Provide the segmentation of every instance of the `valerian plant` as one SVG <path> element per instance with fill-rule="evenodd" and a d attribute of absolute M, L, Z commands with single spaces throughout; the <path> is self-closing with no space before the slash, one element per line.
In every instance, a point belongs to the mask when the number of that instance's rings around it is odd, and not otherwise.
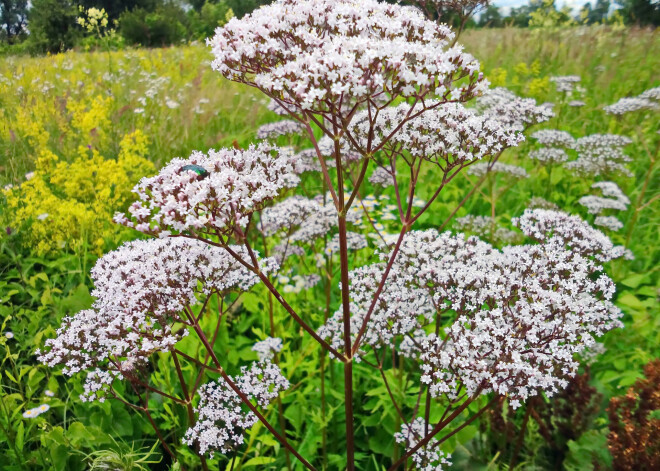
<path fill-rule="evenodd" d="M 489 90 L 475 58 L 463 51 L 449 27 L 430 21 L 416 8 L 367 0 L 279 0 L 240 19 L 232 19 L 208 41 L 214 55 L 213 68 L 229 79 L 258 89 L 272 99 L 271 109 L 290 120 L 261 129 L 264 139 L 303 131 L 312 146 L 298 153 L 266 143 L 241 148 L 195 152 L 187 159 L 174 159 L 155 176 L 144 179 L 133 189 L 139 199 L 114 221 L 156 237 L 127 244 L 101 258 L 92 272 L 97 300 L 91 308 L 66 319 L 39 357 L 50 366 L 63 365 L 66 374 L 87 371 L 84 400 L 116 399 L 145 414 L 165 448 L 176 459 L 149 408 L 154 394 L 185 408 L 189 427 L 182 440 L 193 448 L 205 469 L 213 453 L 230 454 L 243 444 L 246 432 L 259 422 L 308 470 L 325 465 L 325 456 L 304 456 L 287 436 L 279 402 L 279 427 L 270 424 L 265 410 L 291 387 L 280 356 L 292 354 L 275 335 L 253 345 L 259 359 L 232 376 L 215 348 L 220 324 L 243 294 L 259 283 L 269 292 L 271 333 L 275 333 L 272 302 L 277 303 L 300 327 L 299 334 L 313 338 L 319 350 L 343 366 L 344 458 L 346 470 L 356 469 L 355 396 L 355 383 L 363 373 L 383 382 L 401 425 L 393 438 L 405 451 L 391 457 L 391 471 L 406 465 L 422 470 L 440 469 L 452 461 L 440 446 L 476 419 L 494 402 L 506 398 L 514 409 L 532 396 L 557 394 L 577 371 L 579 354 L 595 344 L 595 338 L 619 325 L 620 312 L 611 302 L 615 286 L 601 266 L 625 251 L 579 217 L 548 209 L 528 210 L 513 223 L 530 242 L 499 248 L 479 238 L 435 230 L 414 228 L 455 176 L 469 168 L 477 183 L 452 216 L 481 184 L 498 172 L 522 178 L 521 169 L 497 162 L 504 151 L 524 141 L 523 131 L 554 116 L 550 109 L 502 90 Z M 326 323 L 314 326 L 308 313 L 295 309 L 292 296 L 324 280 Z M 370 167 L 379 185 L 393 187 L 396 203 L 387 211 L 375 212 L 376 203 L 361 194 Z M 180 382 L 176 391 L 164 390 L 151 379 L 156 355 L 169 354 Z M 384 367 L 389 360 L 405 369 L 415 384 L 413 397 L 394 394 Z M 291 194 L 308 171 L 319 171 L 323 192 L 311 198 Z M 434 174 L 434 185 L 425 201 L 418 195 L 421 172 Z M 192 338 L 200 346 L 196 354 L 182 350 L 179 344 Z M 198 369 L 193 381 L 185 379 L 182 363 Z M 369 248 L 371 255 L 357 258 L 352 253 Z M 471 416 L 464 414 L 472 404 L 480 406 Z M 331 306 L 333 292 L 340 298 L 339 306 Z M 293 276 L 293 265 L 308 269 Z M 582 142 L 579 148 L 591 149 L 596 143 Z M 215 296 L 218 313 L 209 309 Z M 477 107 L 464 106 L 477 98 Z"/>

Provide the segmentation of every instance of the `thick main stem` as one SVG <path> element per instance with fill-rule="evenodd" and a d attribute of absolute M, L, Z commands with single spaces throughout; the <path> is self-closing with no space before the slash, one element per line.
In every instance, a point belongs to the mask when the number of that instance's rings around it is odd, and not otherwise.
<path fill-rule="evenodd" d="M 353 367 L 352 363 L 350 313 L 349 286 L 349 277 L 346 218 L 342 211 L 339 216 L 338 224 L 339 232 L 341 284 L 341 290 L 343 314 L 344 336 L 344 347 L 346 358 L 344 365 L 344 385 L 345 407 L 346 435 L 347 470 L 350 471 L 354 470 L 354 438 L 353 415 Z M 340 202 L 343 206 L 343 197 Z"/>

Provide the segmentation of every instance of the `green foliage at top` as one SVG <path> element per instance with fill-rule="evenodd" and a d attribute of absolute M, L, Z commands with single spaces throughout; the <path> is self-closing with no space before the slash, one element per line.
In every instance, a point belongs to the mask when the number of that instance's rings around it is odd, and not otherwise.
<path fill-rule="evenodd" d="M 0 0 L 0 41 L 5 41 L 11 43 L 15 42 L 24 38 L 26 32 L 28 0 Z"/>
<path fill-rule="evenodd" d="M 78 12 L 74 3 L 69 0 L 34 0 L 28 14 L 28 22 L 30 30 L 30 34 L 28 43 L 31 50 L 41 52 L 56 53 L 70 49 L 81 35 L 76 25 L 76 20 Z"/>

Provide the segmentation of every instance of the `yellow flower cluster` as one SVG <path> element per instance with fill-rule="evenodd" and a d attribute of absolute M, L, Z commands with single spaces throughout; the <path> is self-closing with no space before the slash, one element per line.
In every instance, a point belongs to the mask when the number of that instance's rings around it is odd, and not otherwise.
<path fill-rule="evenodd" d="M 79 6 L 79 10 L 82 16 L 78 17 L 76 20 L 79 25 L 86 29 L 88 33 L 97 33 L 97 35 L 102 36 L 105 34 L 111 34 L 115 32 L 111 30 L 108 32 L 104 31 L 108 24 L 108 16 L 105 10 L 92 7 L 86 10 L 83 6 Z"/>
<path fill-rule="evenodd" d="M 502 68 L 495 68 L 488 72 L 487 76 L 492 86 L 499 87 L 509 87 L 515 91 L 523 95 L 538 99 L 542 99 L 551 91 L 551 84 L 548 76 L 541 77 L 541 64 L 538 59 L 530 64 L 523 62 L 514 65 L 512 74 L 509 74 L 507 70 Z"/>
<path fill-rule="evenodd" d="M 21 185 L 4 191 L 8 209 L 6 222 L 11 229 L 20 231 L 22 243 L 36 253 L 42 255 L 67 248 L 76 251 L 86 248 L 100 255 L 106 247 L 106 243 L 115 240 L 122 228 L 111 221 L 113 213 L 125 206 L 131 200 L 131 189 L 141 177 L 154 171 L 154 165 L 146 158 L 148 141 L 141 131 L 136 131 L 124 137 L 120 144 L 120 151 L 115 159 L 106 159 L 96 150 L 80 147 L 77 156 L 70 162 L 60 162 L 57 156 L 48 150 L 42 150 L 37 160 L 35 172 Z"/>
<path fill-rule="evenodd" d="M 188 155 L 192 149 L 229 145 L 239 130 L 252 129 L 254 113 L 267 102 L 257 92 L 247 91 L 237 84 L 218 81 L 217 74 L 208 66 L 209 52 L 203 44 L 183 47 L 166 49 L 110 50 L 87 53 L 69 52 L 41 57 L 0 56 L 0 225 L 3 238 L 7 228 L 20 235 L 15 239 L 33 254 L 53 254 L 59 250 L 92 250 L 98 254 L 120 243 L 124 231 L 112 222 L 113 212 L 125 209 L 132 199 L 131 189 L 140 178 L 154 172 L 153 161 L 158 167 L 175 155 Z M 89 9 L 79 15 L 92 20 L 92 25 L 107 29 L 102 10 Z M 253 114 L 238 111 L 252 107 Z M 2 191 L 13 184 L 13 189 Z"/>
<path fill-rule="evenodd" d="M 109 97 L 95 96 L 88 105 L 82 102 L 71 101 L 67 103 L 67 109 L 71 114 L 71 125 L 73 129 L 79 133 L 83 143 L 88 139 L 90 143 L 94 143 L 97 148 L 102 148 L 106 145 L 108 136 L 105 130 L 110 128 L 111 123 L 109 117 L 112 107 L 113 98 Z"/>

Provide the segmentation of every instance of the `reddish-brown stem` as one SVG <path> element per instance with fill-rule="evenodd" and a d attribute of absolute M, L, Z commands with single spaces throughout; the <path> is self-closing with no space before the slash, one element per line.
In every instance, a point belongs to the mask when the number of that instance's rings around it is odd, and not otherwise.
<path fill-rule="evenodd" d="M 299 316 L 278 291 L 258 266 L 253 266 L 248 263 L 225 243 L 218 243 L 207 239 L 196 237 L 192 237 L 196 239 L 214 246 L 222 247 L 240 263 L 253 273 L 256 274 L 278 301 L 302 328 L 308 333 L 323 347 L 335 355 L 339 360 L 344 361 L 345 357 L 324 340 Z M 246 247 L 251 251 L 250 247 L 246 239 Z M 184 235 L 183 237 L 188 237 Z"/>
<path fill-rule="evenodd" d="M 445 435 L 432 446 L 436 447 L 440 445 L 445 441 L 453 436 L 469 425 L 479 417 L 489 408 L 494 404 L 498 396 L 494 396 L 489 402 L 470 418 L 464 422 L 458 427 L 451 432 Z"/>
<path fill-rule="evenodd" d="M 389 258 L 387 265 L 372 299 L 370 306 L 367 312 L 353 344 L 353 350 L 352 355 L 356 352 L 359 347 L 361 339 L 366 331 L 367 326 L 381 293 L 384 288 L 386 280 L 393 265 L 396 256 L 400 248 L 405 235 L 409 227 L 406 222 L 404 224 L 392 253 Z"/>
<path fill-rule="evenodd" d="M 339 203 L 337 194 L 333 186 L 324 157 L 320 150 L 312 128 L 309 122 L 305 122 L 306 130 L 310 138 L 317 154 L 324 178 L 331 194 L 334 202 L 337 207 Z"/>
<path fill-rule="evenodd" d="M 193 327 L 200 340 L 204 345 L 224 380 L 235 393 L 239 396 L 241 400 L 252 412 L 277 440 L 287 449 L 308 469 L 315 471 L 315 468 L 304 458 L 289 444 L 288 440 L 273 427 L 227 374 L 224 370 L 212 347 L 209 343 L 204 333 L 199 324 L 195 322 Z"/>
<path fill-rule="evenodd" d="M 392 392 L 381 364 L 378 369 L 385 385 L 389 396 L 393 405 L 395 408 L 401 420 L 405 423 L 405 418 Z"/>
<path fill-rule="evenodd" d="M 189 395 L 188 390 L 183 374 L 179 360 L 176 352 L 172 352 L 172 356 L 175 366 L 177 374 L 186 402 L 186 407 L 188 418 L 188 423 L 189 427 L 193 426 L 195 422 L 194 412 L 192 407 L 191 398 Z M 199 452 L 198 446 L 196 450 L 199 455 L 203 470 L 208 471 L 209 470 L 207 462 L 205 456 Z"/>
<path fill-rule="evenodd" d="M 509 465 L 509 469 L 514 469 L 517 459 L 521 449 L 528 423 L 530 415 L 533 409 L 534 405 L 534 401 L 533 399 L 527 402 L 525 414 L 521 426 L 516 442 L 515 447 L 511 456 Z"/>
<path fill-rule="evenodd" d="M 387 470 L 389 471 L 393 471 L 406 462 L 408 458 L 417 452 L 421 448 L 428 444 L 431 439 L 466 409 L 476 398 L 480 394 L 481 390 L 478 390 L 472 397 L 467 400 L 451 414 L 446 419 L 441 421 L 434 427 L 432 431 L 423 438 L 413 447 L 409 450 Z"/>

